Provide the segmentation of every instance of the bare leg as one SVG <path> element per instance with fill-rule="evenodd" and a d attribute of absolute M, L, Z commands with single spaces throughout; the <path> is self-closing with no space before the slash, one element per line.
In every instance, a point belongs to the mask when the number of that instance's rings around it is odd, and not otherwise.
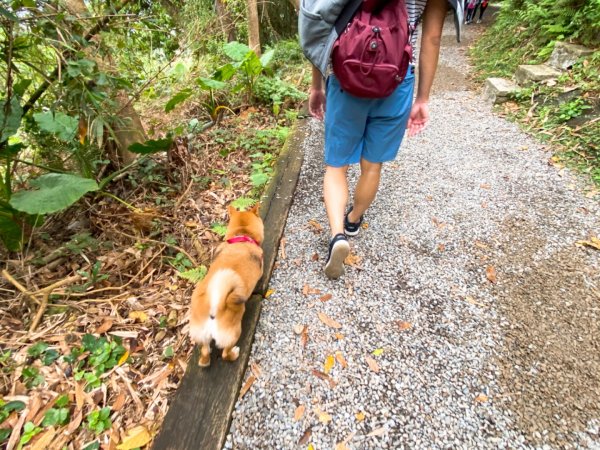
<path fill-rule="evenodd" d="M 354 194 L 354 199 L 353 208 L 349 215 L 348 220 L 354 223 L 358 222 L 360 218 L 372 203 L 376 196 L 380 181 L 382 163 L 373 163 L 361 158 L 361 173 Z"/>
<path fill-rule="evenodd" d="M 234 361 L 238 359 L 240 350 L 238 346 L 233 346 L 235 347 L 227 347 L 223 349 L 222 356 L 223 359 L 229 361 Z"/>
<path fill-rule="evenodd" d="M 202 344 L 201 349 L 200 348 L 201 355 L 199 359 L 198 365 L 202 367 L 208 367 L 210 364 L 210 344 Z"/>
<path fill-rule="evenodd" d="M 344 231 L 343 226 L 343 222 L 346 206 L 348 199 L 348 187 L 346 177 L 348 166 L 339 167 L 326 166 L 323 189 L 325 204 L 330 226 L 330 229 L 332 237 Z"/>

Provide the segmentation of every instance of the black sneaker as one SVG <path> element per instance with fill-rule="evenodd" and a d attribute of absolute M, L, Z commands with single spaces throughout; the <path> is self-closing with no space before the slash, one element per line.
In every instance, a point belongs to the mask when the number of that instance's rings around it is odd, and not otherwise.
<path fill-rule="evenodd" d="M 344 231 L 347 236 L 356 236 L 358 233 L 362 224 L 364 216 L 361 216 L 358 222 L 353 223 L 348 221 L 348 216 L 350 212 L 351 212 L 353 208 L 351 207 L 347 212 L 344 218 Z"/>
<path fill-rule="evenodd" d="M 329 251 L 327 260 L 324 271 L 327 277 L 331 279 L 336 279 L 344 274 L 344 261 L 350 251 L 350 247 L 346 237 L 343 233 L 339 233 L 331 239 L 329 246 Z"/>

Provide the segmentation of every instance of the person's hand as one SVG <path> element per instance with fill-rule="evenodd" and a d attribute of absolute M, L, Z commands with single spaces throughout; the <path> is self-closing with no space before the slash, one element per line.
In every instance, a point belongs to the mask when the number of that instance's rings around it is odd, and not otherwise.
<path fill-rule="evenodd" d="M 323 119 L 325 108 L 325 92 L 321 89 L 317 89 L 311 88 L 309 99 L 309 111 L 312 116 L 320 120 L 324 120 Z"/>
<path fill-rule="evenodd" d="M 407 126 L 410 137 L 414 136 L 420 133 L 425 127 L 429 119 L 428 105 L 426 101 L 420 101 L 416 100 L 412 107 Z"/>

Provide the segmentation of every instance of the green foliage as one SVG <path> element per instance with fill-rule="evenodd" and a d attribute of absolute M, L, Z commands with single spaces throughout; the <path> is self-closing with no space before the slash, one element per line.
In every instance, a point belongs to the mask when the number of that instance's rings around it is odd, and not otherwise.
<path fill-rule="evenodd" d="M 296 104 L 307 99 L 307 94 L 299 90 L 293 85 L 284 81 L 277 77 L 263 77 L 256 81 L 254 89 L 255 98 L 262 103 L 269 105 L 272 105 L 274 114 L 279 114 L 281 106 L 284 102 L 288 102 L 291 104 Z"/>
<path fill-rule="evenodd" d="M 199 267 L 183 271 L 178 272 L 178 276 L 184 279 L 186 279 L 193 283 L 197 283 L 202 280 L 205 276 L 207 272 L 206 266 L 202 265 Z"/>
<path fill-rule="evenodd" d="M 211 230 L 221 237 L 225 236 L 227 228 L 226 224 L 220 223 L 215 223 L 211 225 Z"/>
<path fill-rule="evenodd" d="M 69 415 L 69 408 L 60 407 L 58 408 L 51 408 L 44 413 L 44 418 L 42 422 L 42 426 L 45 427 L 51 426 L 64 425 L 68 423 Z"/>
<path fill-rule="evenodd" d="M 28 355 L 35 359 L 40 358 L 44 365 L 48 366 L 58 359 L 60 356 L 59 352 L 53 349 L 49 349 L 49 344 L 41 341 L 37 343 L 30 347 L 27 351 Z"/>
<path fill-rule="evenodd" d="M 239 210 L 245 210 L 252 206 L 256 203 L 256 200 L 252 198 L 244 197 L 239 197 L 231 203 L 232 206 Z"/>
<path fill-rule="evenodd" d="M 109 407 L 105 407 L 100 410 L 96 410 L 91 412 L 86 418 L 87 423 L 87 427 L 96 434 L 100 434 L 112 426 L 112 422 L 110 418 L 110 413 L 111 411 Z"/>
<path fill-rule="evenodd" d="M 93 180 L 84 178 L 71 174 L 48 173 L 34 180 L 30 180 L 30 185 L 39 189 L 31 191 L 20 191 L 13 194 L 10 200 L 10 204 L 14 209 L 34 215 L 51 213 L 63 210 L 70 206 L 77 201 L 84 195 L 89 192 L 98 190 L 98 184 Z"/>
<path fill-rule="evenodd" d="M 23 410 L 26 406 L 24 402 L 20 401 L 11 401 L 7 403 L 0 399 L 0 423 L 4 422 L 9 416 L 11 412 L 16 411 L 14 412 L 19 412 Z"/>
<path fill-rule="evenodd" d="M 76 272 L 83 277 L 86 281 L 83 285 L 70 287 L 73 292 L 85 292 L 89 288 L 100 282 L 109 278 L 109 274 L 103 274 L 100 272 L 102 265 L 101 261 L 96 261 L 91 267 L 89 272 L 84 270 Z"/>
<path fill-rule="evenodd" d="M 31 422 L 27 422 L 23 427 L 23 431 L 18 445 L 22 446 L 28 443 L 32 438 L 43 430 L 41 427 L 37 427 Z"/>
<path fill-rule="evenodd" d="M 33 114 L 33 117 L 41 130 L 57 135 L 57 137 L 63 141 L 68 142 L 74 139 L 78 128 L 79 118 L 70 116 L 61 112 L 54 113 L 50 111 L 48 112 L 42 112 Z"/>
<path fill-rule="evenodd" d="M 274 55 L 273 49 L 267 51 L 259 58 L 255 52 L 246 45 L 236 41 L 225 44 L 223 48 L 224 52 L 233 62 L 231 65 L 235 70 L 240 79 L 239 83 L 235 86 L 234 91 L 243 90 L 246 94 L 248 100 L 252 99 L 254 94 L 254 87 L 258 79 L 267 69 Z M 225 72 L 230 73 L 229 64 L 221 68 L 221 73 Z"/>
<path fill-rule="evenodd" d="M 39 385 L 44 382 L 44 378 L 36 367 L 28 366 L 23 368 L 22 373 L 22 378 L 26 386 L 30 389 Z"/>
<path fill-rule="evenodd" d="M 149 140 L 144 143 L 135 143 L 129 146 L 128 150 L 134 153 L 143 154 L 151 154 L 166 151 L 169 149 L 172 143 L 172 138 L 164 138 L 166 139 L 153 140 Z"/>

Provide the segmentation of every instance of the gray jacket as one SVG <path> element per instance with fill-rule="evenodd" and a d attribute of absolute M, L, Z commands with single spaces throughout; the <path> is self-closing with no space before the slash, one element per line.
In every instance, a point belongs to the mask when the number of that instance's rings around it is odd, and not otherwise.
<path fill-rule="evenodd" d="M 334 24 L 346 6 L 350 7 L 353 0 L 301 0 L 299 14 L 299 34 L 301 46 L 305 55 L 317 69 L 326 77 L 333 46 L 339 35 Z M 460 43 L 460 31 L 463 18 L 463 9 L 462 0 L 447 0 L 454 11 L 454 18 L 457 40 Z"/>

